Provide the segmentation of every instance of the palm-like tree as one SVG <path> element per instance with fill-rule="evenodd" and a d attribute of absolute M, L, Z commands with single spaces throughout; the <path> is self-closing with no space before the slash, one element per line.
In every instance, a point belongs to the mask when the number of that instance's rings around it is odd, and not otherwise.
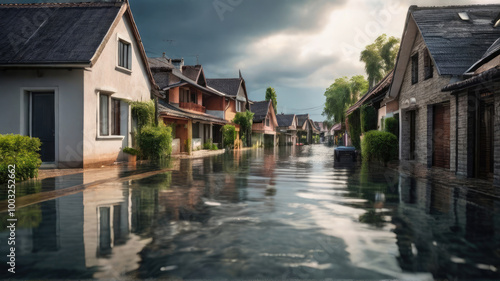
<path fill-rule="evenodd" d="M 386 75 L 393 69 L 399 47 L 400 40 L 392 36 L 388 38 L 386 34 L 383 34 L 376 39 L 375 42 L 367 46 L 361 53 L 360 58 L 365 64 L 365 70 L 368 76 L 369 87 L 370 89 L 374 86 Z"/>

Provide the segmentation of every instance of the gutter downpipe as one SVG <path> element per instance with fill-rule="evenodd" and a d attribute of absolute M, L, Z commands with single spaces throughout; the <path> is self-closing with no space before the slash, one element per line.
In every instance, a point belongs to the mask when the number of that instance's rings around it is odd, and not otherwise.
<path fill-rule="evenodd" d="M 455 94 L 456 105 L 456 109 L 455 128 L 456 128 L 455 133 L 455 159 L 455 175 L 457 175 L 458 171 L 458 127 L 458 114 L 459 116 L 458 103 L 459 99 L 458 98 L 458 94 Z"/>

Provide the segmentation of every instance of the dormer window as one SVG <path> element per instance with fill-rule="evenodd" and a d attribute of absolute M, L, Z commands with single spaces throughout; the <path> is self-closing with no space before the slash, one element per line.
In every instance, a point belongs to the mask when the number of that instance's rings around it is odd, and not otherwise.
<path fill-rule="evenodd" d="M 120 39 L 119 41 L 118 39 L 118 66 L 121 67 L 131 70 L 131 44 L 125 41 Z"/>

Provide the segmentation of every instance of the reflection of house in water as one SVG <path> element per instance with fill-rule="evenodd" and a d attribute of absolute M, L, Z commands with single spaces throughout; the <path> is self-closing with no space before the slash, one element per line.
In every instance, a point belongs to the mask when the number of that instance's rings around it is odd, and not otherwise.
<path fill-rule="evenodd" d="M 467 277 L 467 278 L 492 276 L 498 278 L 500 274 L 492 268 L 500 268 L 500 261 L 498 257 L 500 250 L 500 219 L 494 216 L 499 213 L 499 201 L 458 187 L 441 186 L 418 180 L 402 177 L 400 185 L 400 203 L 397 211 L 392 221 L 396 227 L 394 231 L 397 236 L 397 243 L 399 250 L 399 261 L 402 269 L 414 272 L 431 272 L 435 278 L 449 278 L 450 276 L 440 275 L 444 272 L 455 272 L 454 277 Z"/>

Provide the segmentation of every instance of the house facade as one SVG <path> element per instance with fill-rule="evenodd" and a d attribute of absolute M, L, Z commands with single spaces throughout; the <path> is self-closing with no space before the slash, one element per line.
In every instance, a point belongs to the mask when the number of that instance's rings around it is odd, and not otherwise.
<path fill-rule="evenodd" d="M 268 147 L 273 147 L 277 144 L 276 139 L 276 130 L 278 126 L 277 118 L 274 111 L 271 101 L 261 101 L 252 103 L 250 110 L 254 113 L 252 129 L 252 145 Z"/>
<path fill-rule="evenodd" d="M 456 134 L 459 138 L 455 148 L 457 152 L 457 174 L 473 178 L 479 178 L 493 181 L 495 186 L 500 186 L 500 140 L 500 87 L 498 83 L 500 76 L 500 37 L 491 45 L 482 57 L 465 72 L 469 78 L 451 84 L 442 89 L 446 92 L 450 92 L 458 105 Z"/>
<path fill-rule="evenodd" d="M 126 159 L 121 149 L 131 145 L 132 120 L 128 101 L 149 101 L 152 95 L 157 93 L 153 77 L 149 69 L 143 46 L 128 3 L 85 3 L 0 5 L 1 37 L 9 39 L 0 41 L 0 95 L 2 99 L 0 106 L 0 134 L 18 134 L 38 137 L 42 141 L 41 154 L 43 165 L 61 168 L 75 168 L 101 166 Z M 32 28 L 27 28 L 21 19 L 30 19 L 36 16 L 45 20 L 33 22 Z"/>
<path fill-rule="evenodd" d="M 299 114 L 301 115 L 296 115 L 297 119 L 297 132 L 298 144 L 312 144 L 313 138 L 313 128 L 312 123 L 309 117 L 309 114 Z"/>
<path fill-rule="evenodd" d="M 409 9 L 396 64 L 393 81 L 385 100 L 399 100 L 400 116 L 400 159 L 404 161 L 413 161 L 431 167 L 440 167 L 448 170 L 455 171 L 457 167 L 457 152 L 455 148 L 457 143 L 457 137 L 455 133 L 457 126 L 457 100 L 448 93 L 441 92 L 442 88 L 451 82 L 459 80 L 462 75 L 473 62 L 477 61 L 488 47 L 482 47 L 478 44 L 471 44 L 477 40 L 481 40 L 490 46 L 498 36 L 490 20 L 498 15 L 499 5 L 483 5 L 481 6 L 419 7 L 412 5 Z"/>
<path fill-rule="evenodd" d="M 158 112 L 159 116 L 165 124 L 172 127 L 173 141 L 173 154 L 202 149 L 204 143 L 211 141 L 217 144 L 222 144 L 222 134 L 221 130 L 222 126 L 228 123 L 225 119 L 218 117 L 223 114 L 223 110 L 217 110 L 224 105 L 226 98 L 224 94 L 213 90 L 206 87 L 206 82 L 202 66 L 183 66 L 183 60 L 176 61 L 163 57 L 158 58 L 149 58 L 149 64 L 154 77 L 164 97 L 159 99 Z"/>
<path fill-rule="evenodd" d="M 297 142 L 297 119 L 295 114 L 278 114 L 276 116 L 278 124 L 277 132 L 279 141 L 278 142 L 280 146 L 286 146 L 295 145 Z"/>

